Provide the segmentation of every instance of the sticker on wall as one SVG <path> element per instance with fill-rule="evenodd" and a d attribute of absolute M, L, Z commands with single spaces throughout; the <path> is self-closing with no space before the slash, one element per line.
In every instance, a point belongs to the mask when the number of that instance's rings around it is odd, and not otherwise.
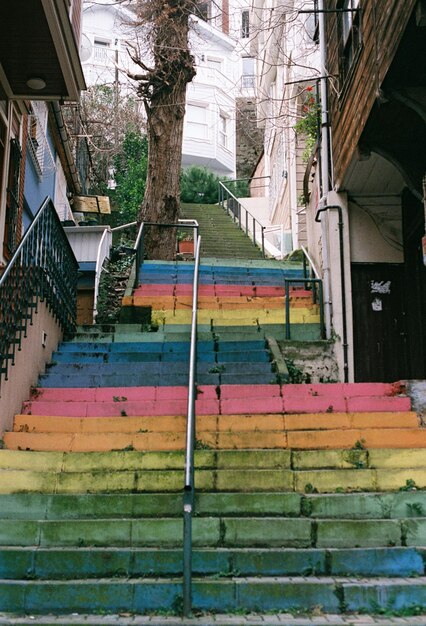
<path fill-rule="evenodd" d="M 372 310 L 375 311 L 382 311 L 383 306 L 382 305 L 382 300 L 379 298 L 375 298 L 372 302 Z"/>
<path fill-rule="evenodd" d="M 390 294 L 391 292 L 391 281 L 371 281 L 371 293 Z"/>

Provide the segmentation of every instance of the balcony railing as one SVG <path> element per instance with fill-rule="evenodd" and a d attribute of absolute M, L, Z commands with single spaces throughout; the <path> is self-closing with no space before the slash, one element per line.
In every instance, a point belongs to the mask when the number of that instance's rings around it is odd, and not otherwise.
<path fill-rule="evenodd" d="M 21 348 L 23 338 L 26 337 L 28 325 L 32 324 L 34 315 L 38 310 L 40 302 L 45 302 L 50 312 L 65 332 L 71 332 L 75 329 L 76 311 L 76 294 L 78 265 L 61 225 L 54 206 L 50 198 L 46 198 L 0 278 L 0 378 L 7 379 L 9 366 L 14 364 L 16 350 Z"/>

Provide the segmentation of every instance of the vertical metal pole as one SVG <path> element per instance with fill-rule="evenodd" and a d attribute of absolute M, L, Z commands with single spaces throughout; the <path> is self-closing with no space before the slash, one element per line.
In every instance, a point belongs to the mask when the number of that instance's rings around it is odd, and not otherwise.
<path fill-rule="evenodd" d="M 246 209 L 245 229 L 246 234 L 248 237 L 248 213 Z"/>
<path fill-rule="evenodd" d="M 321 339 L 325 339 L 326 336 L 324 320 L 324 312 L 323 291 L 323 286 L 322 281 L 319 281 L 318 286 L 319 284 L 319 293 L 320 315 L 320 333 Z"/>
<path fill-rule="evenodd" d="M 253 243 L 256 244 L 256 224 L 254 216 L 252 221 L 253 227 Z"/>
<path fill-rule="evenodd" d="M 200 244 L 201 240 L 199 236 L 196 242 L 193 287 L 192 317 L 189 374 L 188 395 L 187 424 L 186 442 L 185 475 L 183 502 L 183 613 L 184 617 L 190 617 L 192 606 L 192 519 L 194 504 L 194 459 L 195 425 L 196 380 L 197 338 L 197 317 L 198 295 L 198 279 L 200 256 Z"/>
<path fill-rule="evenodd" d="M 264 259 L 265 257 L 265 236 L 264 231 L 265 227 L 263 226 L 261 226 L 261 230 L 262 246 L 262 253 Z"/>
<path fill-rule="evenodd" d="M 290 300 L 289 287 L 290 283 L 286 280 L 285 281 L 285 293 L 286 297 L 285 304 L 286 320 L 285 318 L 286 330 L 286 339 L 290 339 Z"/>

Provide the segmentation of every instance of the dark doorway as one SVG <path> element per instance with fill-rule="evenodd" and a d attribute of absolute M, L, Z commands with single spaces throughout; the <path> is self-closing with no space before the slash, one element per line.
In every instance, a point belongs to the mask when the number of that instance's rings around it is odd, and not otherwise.
<path fill-rule="evenodd" d="M 404 263 L 399 264 L 383 263 L 352 263 L 355 381 L 360 382 L 391 382 L 403 379 L 426 379 L 426 268 L 423 263 L 422 240 L 425 230 L 424 205 L 406 189 L 402 195 L 402 212 Z"/>
<path fill-rule="evenodd" d="M 407 377 L 408 354 L 407 335 L 403 302 L 404 264 L 374 264 L 352 263 L 352 281 L 354 344 L 355 378 L 356 382 L 392 382 Z"/>

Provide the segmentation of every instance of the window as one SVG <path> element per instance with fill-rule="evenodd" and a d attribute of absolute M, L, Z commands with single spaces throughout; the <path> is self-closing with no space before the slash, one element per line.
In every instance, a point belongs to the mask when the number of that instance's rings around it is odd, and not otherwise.
<path fill-rule="evenodd" d="M 220 113 L 219 120 L 219 145 L 225 148 L 227 148 L 228 140 L 228 120 L 226 116 L 224 114 Z"/>
<path fill-rule="evenodd" d="M 194 12 L 196 16 L 200 18 L 204 21 L 208 21 L 210 19 L 211 15 L 211 2 L 197 2 L 194 8 Z"/>
<path fill-rule="evenodd" d="M 94 41 L 94 60 L 95 62 L 104 64 L 108 62 L 109 57 L 109 53 L 111 42 L 105 39 L 101 39 L 95 38 Z"/>
<path fill-rule="evenodd" d="M 242 87 L 247 89 L 254 88 L 255 84 L 255 59 L 252 57 L 242 57 Z"/>
<path fill-rule="evenodd" d="M 22 156 L 20 144 L 18 140 L 14 138 L 10 140 L 10 148 L 9 167 L 7 193 L 6 206 L 5 228 L 4 247 L 4 253 L 6 258 L 10 258 L 17 246 L 18 240 L 19 201 L 20 181 L 20 173 Z"/>
<path fill-rule="evenodd" d="M 361 45 L 360 15 L 359 4 L 359 0 L 343 0 L 337 4 L 337 8 L 342 10 L 338 13 L 339 25 L 340 70 L 340 75 L 343 83 L 345 81 L 350 71 Z"/>
<path fill-rule="evenodd" d="M 28 115 L 28 130 L 27 147 L 35 169 L 40 180 L 47 171 L 51 171 L 55 169 L 53 156 L 47 140 L 46 134 L 48 115 L 48 109 L 46 103 L 41 101 L 32 101 L 31 104 L 32 113 Z"/>
<path fill-rule="evenodd" d="M 249 10 L 243 10 L 241 14 L 241 38 L 248 38 L 250 34 Z"/>
<path fill-rule="evenodd" d="M 218 58 L 207 57 L 205 64 L 208 68 L 207 75 L 211 78 L 218 80 L 221 80 L 222 66 L 222 60 Z"/>
<path fill-rule="evenodd" d="M 195 139 L 208 139 L 207 111 L 209 110 L 204 106 L 192 104 L 188 104 L 186 110 L 186 127 L 188 136 Z"/>

